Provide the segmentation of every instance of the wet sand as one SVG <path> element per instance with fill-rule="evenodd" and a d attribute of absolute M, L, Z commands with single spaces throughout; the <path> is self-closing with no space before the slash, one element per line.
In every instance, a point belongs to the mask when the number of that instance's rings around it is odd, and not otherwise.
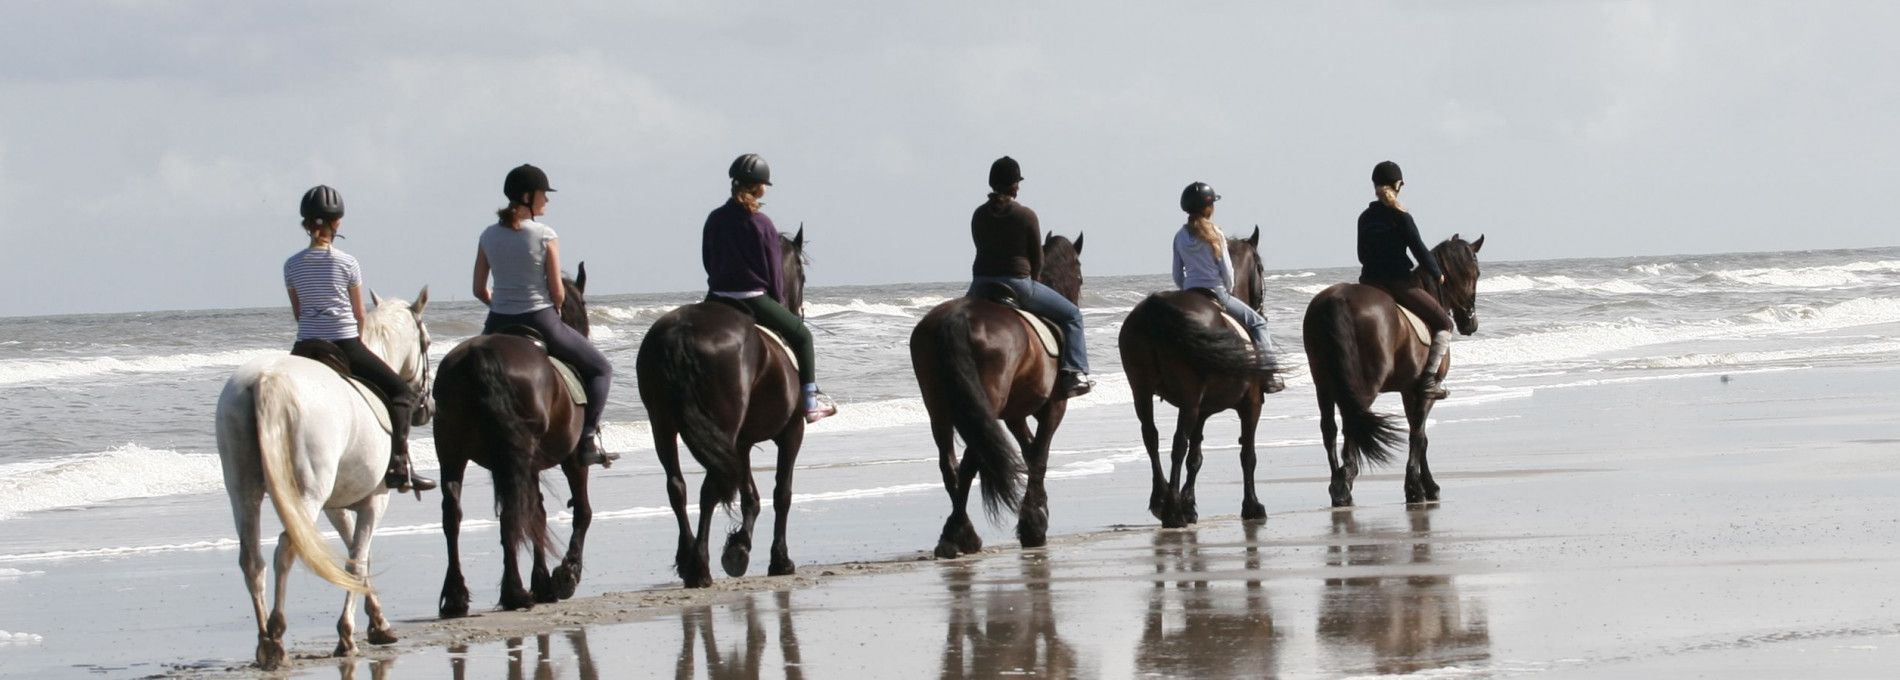
<path fill-rule="evenodd" d="M 1446 500 L 1430 508 L 1404 506 L 1394 473 L 1362 476 L 1354 510 L 1324 508 L 1324 481 L 1312 475 L 1270 477 L 1262 491 L 1272 513 L 1264 525 L 1213 515 L 1194 528 L 1164 531 L 1144 523 L 1054 538 L 1049 548 L 1025 551 L 999 542 L 984 554 L 942 562 L 905 554 L 883 562 L 803 566 L 798 577 L 724 579 L 713 590 L 652 589 L 581 598 L 523 613 L 488 612 L 458 621 L 400 620 L 403 642 L 348 661 L 303 657 L 293 668 L 295 677 L 751 678 L 756 677 L 1479 677 L 1891 677 L 1900 664 L 1900 395 L 1900 370 L 1862 367 L 1753 374 L 1736 378 L 1616 384 L 1546 392 L 1499 410 L 1498 420 L 1434 434 L 1435 461 Z M 1054 495 L 1054 512 L 1086 513 L 1097 504 L 1139 502 L 1122 486 Z M 1201 489 L 1204 515 L 1238 504 L 1238 488 L 1229 474 Z M 292 634 L 293 650 L 312 656 L 328 651 L 325 631 L 305 628 Z M 248 670 L 198 666 L 181 675 L 247 676 Z M 1232 466 L 1231 456 L 1213 455 L 1209 468 Z M 927 549 L 927 535 L 899 539 Z M 994 543 L 1008 531 L 984 528 Z"/>

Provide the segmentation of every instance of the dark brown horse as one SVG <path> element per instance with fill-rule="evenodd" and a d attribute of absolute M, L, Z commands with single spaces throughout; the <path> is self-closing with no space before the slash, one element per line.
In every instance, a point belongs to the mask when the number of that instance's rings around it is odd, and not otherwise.
<path fill-rule="evenodd" d="M 1005 304 L 981 297 L 963 297 L 937 305 L 918 323 L 911 336 L 911 358 L 939 453 L 940 472 L 953 507 L 934 553 L 942 559 L 980 551 L 983 544 L 965 511 L 972 480 L 981 476 L 984 505 L 993 518 L 1004 509 L 1018 513 L 1017 535 L 1024 548 L 1045 545 L 1048 511 L 1044 480 L 1052 438 L 1066 411 L 1066 400 L 1050 400 L 1058 368 L 1056 358 L 1050 357 L 1016 311 Z M 1051 234 L 1043 243 L 1043 267 L 1038 279 L 1072 302 L 1078 301 L 1083 280 L 1079 260 L 1084 238 L 1080 235 L 1073 241 Z M 960 465 L 955 453 L 955 436 L 961 436 L 967 448 Z M 1028 470 L 1028 488 L 1019 495 L 1026 459 Z M 1033 436 L 1026 422 L 1032 414 L 1038 422 Z M 1007 435 L 998 420 L 1008 425 Z"/>
<path fill-rule="evenodd" d="M 710 587 L 709 534 L 714 506 L 729 505 L 737 497 L 741 505 L 742 525 L 727 536 L 721 563 L 730 577 L 745 575 L 761 498 L 751 472 L 751 451 L 755 444 L 772 440 L 778 451 L 774 496 L 775 528 L 768 574 L 785 576 L 796 571 L 787 546 L 787 521 L 792 499 L 792 475 L 806 425 L 797 370 L 790 355 L 754 328 L 754 318 L 739 305 L 713 300 L 681 306 L 657 320 L 642 341 L 636 362 L 640 396 L 648 412 L 657 454 L 666 474 L 668 497 L 680 528 L 674 567 L 687 587 Z M 802 315 L 805 278 L 802 227 L 795 237 L 782 238 L 782 305 Z M 701 488 L 697 539 L 686 515 L 687 487 L 677 453 L 680 438 L 707 473 Z"/>
<path fill-rule="evenodd" d="M 468 461 L 491 470 L 500 517 L 504 566 L 500 604 L 507 610 L 522 609 L 571 597 L 581 579 L 583 543 L 591 521 L 586 466 L 573 454 L 583 421 L 583 406 L 572 403 L 567 386 L 549 363 L 546 350 L 535 340 L 512 333 L 479 335 L 455 347 L 442 359 L 434 391 L 437 409 L 434 432 L 441 467 L 443 527 L 447 542 L 448 564 L 438 610 L 443 618 L 466 616 L 470 597 L 458 557 L 462 483 Z M 570 489 L 573 526 L 567 553 L 550 575 L 546 559 L 556 551 L 538 483 L 539 472 L 560 464 Z M 559 314 L 565 323 L 587 336 L 589 327 L 583 295 L 587 276 L 583 262 L 575 279 L 564 279 L 565 300 Z M 524 543 L 533 553 L 531 592 L 523 588 L 517 568 L 517 551 Z"/>
<path fill-rule="evenodd" d="M 1427 341 L 1417 341 L 1391 295 L 1377 287 L 1360 284 L 1337 284 L 1318 293 L 1309 304 L 1303 323 L 1303 340 L 1321 414 L 1321 430 L 1331 472 L 1329 490 L 1334 507 L 1352 506 L 1352 486 L 1363 460 L 1382 465 L 1391 462 L 1392 451 L 1404 437 L 1391 415 L 1375 413 L 1370 408 L 1380 392 L 1400 392 L 1409 426 L 1409 451 L 1404 489 L 1408 504 L 1439 500 L 1439 490 L 1427 463 L 1425 423 L 1434 402 L 1420 394 L 1419 382 L 1427 356 Z M 1431 250 L 1446 278 L 1442 286 L 1422 268 L 1413 270 L 1414 281 L 1451 311 L 1459 333 L 1469 335 L 1477 331 L 1476 286 L 1480 271 L 1476 256 L 1485 239 L 1468 242 L 1455 235 Z M 1335 446 L 1340 427 L 1335 419 L 1335 407 L 1344 426 L 1344 455 Z M 1449 370 L 1449 357 L 1438 369 L 1441 380 Z"/>
<path fill-rule="evenodd" d="M 1182 527 L 1198 521 L 1194 486 L 1203 462 L 1202 445 L 1205 422 L 1212 416 L 1232 409 L 1240 417 L 1240 458 L 1245 481 L 1242 509 L 1243 520 L 1265 520 L 1266 513 L 1255 492 L 1254 474 L 1256 466 L 1255 433 L 1262 405 L 1261 381 L 1266 375 L 1258 369 L 1250 343 L 1229 326 L 1219 303 L 1203 291 L 1183 290 L 1151 294 L 1132 310 L 1120 330 L 1119 344 L 1123 367 L 1132 392 L 1134 407 L 1142 428 L 1143 443 L 1151 460 L 1153 488 L 1148 509 L 1169 528 Z M 1235 272 L 1234 294 L 1257 312 L 1262 309 L 1264 275 L 1257 253 L 1258 227 L 1248 239 L 1228 239 L 1227 251 Z M 1154 417 L 1154 397 L 1158 396 L 1179 409 L 1171 452 L 1171 473 L 1164 474 L 1158 452 L 1159 436 Z M 1185 461 L 1187 474 L 1181 478 Z"/>

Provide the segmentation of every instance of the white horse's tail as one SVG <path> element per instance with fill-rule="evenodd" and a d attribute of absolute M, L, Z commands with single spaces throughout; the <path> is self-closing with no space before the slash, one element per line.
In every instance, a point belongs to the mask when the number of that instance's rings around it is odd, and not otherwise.
<path fill-rule="evenodd" d="M 323 540 L 303 501 L 303 495 L 296 479 L 290 446 L 298 420 L 291 411 L 292 389 L 285 376 L 267 369 L 261 373 L 255 391 L 255 411 L 262 470 L 267 491 L 288 537 L 292 551 L 319 577 L 351 592 L 368 593 L 370 589 L 365 579 L 350 573 L 334 550 Z"/>

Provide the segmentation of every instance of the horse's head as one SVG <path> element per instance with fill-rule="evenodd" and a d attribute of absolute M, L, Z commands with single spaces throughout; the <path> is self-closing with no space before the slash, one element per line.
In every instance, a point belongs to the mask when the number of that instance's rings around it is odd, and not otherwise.
<path fill-rule="evenodd" d="M 421 317 L 428 300 L 428 287 L 424 286 L 413 303 L 395 299 L 384 300 L 371 291 L 371 301 L 374 307 L 367 316 L 360 334 L 365 345 L 401 376 L 420 400 L 413 412 L 411 426 L 425 426 L 433 418 L 434 402 L 431 392 L 430 334 Z"/>
<path fill-rule="evenodd" d="M 577 266 L 577 275 L 572 278 L 563 277 L 562 281 L 565 292 L 562 307 L 559 313 L 563 322 L 578 331 L 582 336 L 590 335 L 590 325 L 584 295 L 584 291 L 587 278 L 584 261 Z"/>
<path fill-rule="evenodd" d="M 1234 271 L 1234 294 L 1239 296 L 1248 306 L 1257 312 L 1264 313 L 1264 269 L 1258 254 L 1259 229 L 1257 224 L 1252 235 L 1245 239 L 1229 238 L 1227 244 L 1228 257 Z"/>
<path fill-rule="evenodd" d="M 1079 234 L 1073 242 L 1062 236 L 1050 232 L 1042 245 L 1043 263 L 1038 280 L 1071 301 L 1078 304 L 1083 281 L 1079 256 L 1083 246 L 1084 234 Z"/>
<path fill-rule="evenodd" d="M 803 224 L 794 236 L 787 237 L 781 233 L 781 278 L 779 289 L 782 296 L 781 304 L 787 309 L 802 317 L 804 316 L 803 299 L 803 291 L 806 282 L 805 267 L 808 261 L 803 248 Z"/>
<path fill-rule="evenodd" d="M 1476 254 L 1480 251 L 1484 241 L 1484 235 L 1471 242 L 1464 241 L 1455 233 L 1451 238 L 1434 247 L 1433 254 L 1445 276 L 1445 284 L 1441 287 L 1434 282 L 1427 284 L 1427 290 L 1435 290 L 1439 300 L 1451 310 L 1459 332 L 1464 335 L 1470 335 L 1476 332 L 1479 326 L 1476 310 L 1476 286 L 1480 273 L 1480 267 Z"/>

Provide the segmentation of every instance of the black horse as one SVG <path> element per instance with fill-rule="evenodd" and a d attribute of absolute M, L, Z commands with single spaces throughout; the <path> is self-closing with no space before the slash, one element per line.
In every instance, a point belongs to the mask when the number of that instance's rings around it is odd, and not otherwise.
<path fill-rule="evenodd" d="M 1266 513 L 1255 492 L 1255 434 L 1262 406 L 1261 381 L 1268 376 L 1259 371 L 1247 339 L 1230 327 L 1218 302 L 1199 290 L 1156 292 L 1136 305 L 1124 322 L 1119 335 L 1120 354 L 1142 430 L 1143 442 L 1151 461 L 1153 487 L 1148 509 L 1169 528 L 1183 527 L 1198 520 L 1194 485 L 1203 461 L 1201 449 L 1206 419 L 1227 410 L 1236 411 L 1240 422 L 1240 459 L 1245 480 L 1241 516 L 1246 520 L 1265 520 Z M 1265 277 L 1257 253 L 1258 227 L 1248 239 L 1228 239 L 1227 251 L 1235 273 L 1234 294 L 1257 312 L 1262 310 Z M 1171 474 L 1164 474 L 1158 451 L 1159 435 L 1154 416 L 1154 400 L 1156 396 L 1179 408 L 1171 452 Z M 1181 479 L 1184 460 L 1188 475 Z"/>
<path fill-rule="evenodd" d="M 1309 304 L 1303 322 L 1303 340 L 1321 414 L 1321 429 L 1331 471 L 1330 494 L 1335 507 L 1352 506 L 1352 487 L 1363 459 L 1376 464 L 1390 463 L 1392 451 L 1404 437 L 1391 416 L 1370 411 L 1373 402 L 1381 392 L 1400 392 L 1409 424 L 1409 451 L 1404 489 L 1408 504 L 1439 500 L 1439 489 L 1427 464 L 1425 423 L 1434 402 L 1420 393 L 1419 382 L 1427 356 L 1428 338 L 1419 338 L 1408 326 L 1391 295 L 1376 287 L 1360 284 L 1337 284 L 1318 293 Z M 1477 256 L 1485 237 L 1467 243 L 1456 234 L 1431 250 L 1446 278 L 1442 286 L 1421 266 L 1412 273 L 1415 282 L 1451 311 L 1460 334 L 1469 335 L 1477 331 L 1476 285 L 1480 272 Z M 1339 454 L 1335 443 L 1340 430 L 1334 414 L 1335 406 L 1344 425 L 1344 454 Z M 1442 379 L 1450 368 L 1449 356 L 1440 367 L 1438 377 Z"/>
<path fill-rule="evenodd" d="M 982 543 L 965 511 L 972 480 L 981 475 L 984 505 L 993 516 L 1005 509 L 1019 514 L 1017 534 L 1023 548 L 1045 545 L 1048 511 L 1044 480 L 1052 438 L 1066 412 L 1066 400 L 1050 400 L 1058 366 L 1015 310 L 990 298 L 966 296 L 937 305 L 918 323 L 911 336 L 911 358 L 939 454 L 940 474 L 953 506 L 934 553 L 941 559 L 981 551 Z M 1072 302 L 1078 301 L 1083 281 L 1079 259 L 1084 237 L 1073 240 L 1052 234 L 1045 239 L 1039 280 Z M 968 449 L 959 465 L 954 446 L 956 436 L 962 437 Z M 1019 499 L 1017 490 L 1023 487 L 1024 457 L 1028 464 L 1028 486 Z M 1032 437 L 1026 421 L 1033 414 L 1038 425 Z M 998 420 L 1009 425 L 1007 435 Z"/>
<path fill-rule="evenodd" d="M 760 496 L 750 471 L 753 445 L 770 440 L 778 447 L 774 508 L 776 521 L 768 574 L 785 576 L 796 571 L 787 547 L 787 520 L 792 498 L 792 475 L 806 425 L 797 370 L 790 354 L 754 327 L 754 318 L 741 307 L 714 299 L 677 308 L 655 322 L 642 341 L 637 360 L 638 391 L 649 414 L 657 454 L 666 474 L 668 497 L 680 528 L 675 568 L 687 587 L 710 587 L 709 530 L 714 507 L 740 500 L 743 525 L 728 535 L 721 562 L 727 574 L 737 577 L 747 572 Z M 804 275 L 803 230 L 782 241 L 782 305 L 802 315 Z M 701 488 L 697 539 L 686 515 L 687 487 L 679 461 L 678 442 L 680 438 L 707 473 Z"/>
<path fill-rule="evenodd" d="M 434 430 L 442 477 L 443 530 L 447 540 L 448 564 L 438 612 L 444 618 L 466 616 L 470 597 L 461 568 L 459 553 L 462 481 L 468 461 L 491 470 L 500 517 L 504 567 L 500 606 L 514 611 L 571 597 L 581 579 L 583 543 L 591 521 L 587 467 L 574 455 L 583 419 L 583 407 L 572 402 L 569 390 L 549 362 L 546 350 L 537 341 L 521 335 L 501 333 L 476 336 L 452 349 L 442 360 L 434 391 L 437 409 Z M 540 471 L 558 465 L 562 468 L 570 489 L 573 531 L 566 554 L 550 575 L 546 559 L 556 550 L 537 481 Z M 587 274 L 583 262 L 574 279 L 563 279 L 565 298 L 560 314 L 562 321 L 585 336 L 590 332 L 584 295 Z M 531 592 L 523 588 L 517 568 L 517 550 L 525 543 L 533 553 Z"/>

